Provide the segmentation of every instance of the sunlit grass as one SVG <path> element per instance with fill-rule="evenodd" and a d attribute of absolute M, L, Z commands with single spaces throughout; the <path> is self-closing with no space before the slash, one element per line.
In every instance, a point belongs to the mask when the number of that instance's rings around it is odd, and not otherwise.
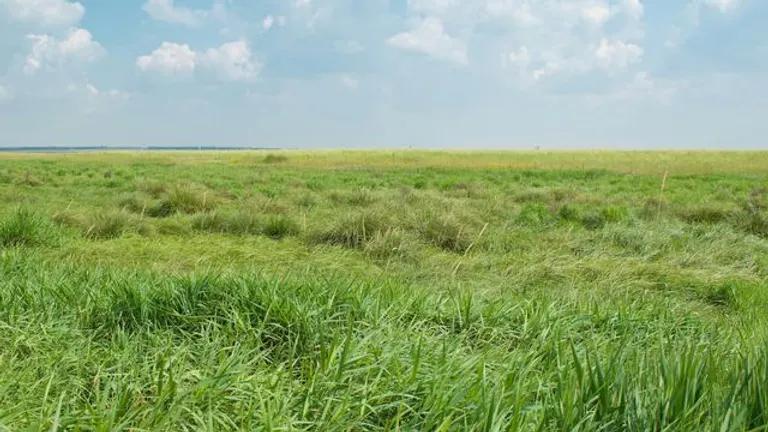
<path fill-rule="evenodd" d="M 766 153 L 300 152 L 131 153 L 68 155 L 0 155 L 0 195 L 8 205 L 0 209 L 0 430 L 425 430 L 530 431 L 765 430 L 768 426 L 768 320 L 768 178 Z"/>

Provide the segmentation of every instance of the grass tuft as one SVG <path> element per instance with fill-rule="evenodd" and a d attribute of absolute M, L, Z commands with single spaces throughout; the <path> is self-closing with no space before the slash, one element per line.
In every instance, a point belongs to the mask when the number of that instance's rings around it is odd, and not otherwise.
<path fill-rule="evenodd" d="M 271 215 L 265 219 L 261 232 L 265 235 L 274 239 L 281 239 L 288 236 L 292 236 L 298 234 L 300 229 L 299 225 L 290 217 L 282 215 Z"/>
<path fill-rule="evenodd" d="M 234 212 L 214 212 L 196 215 L 192 221 L 192 225 L 195 230 L 206 232 L 227 234 L 240 235 L 256 235 L 262 232 L 262 223 L 260 218 L 256 212 L 244 209 Z"/>
<path fill-rule="evenodd" d="M 425 221 L 421 227 L 420 232 L 421 236 L 426 242 L 444 250 L 452 252 L 461 253 L 465 252 L 470 246 L 474 240 L 477 233 L 469 227 L 461 222 L 455 215 L 449 214 L 437 214 L 425 217 Z"/>
<path fill-rule="evenodd" d="M 377 232 L 366 244 L 364 250 L 367 255 L 375 259 L 385 260 L 394 258 L 398 258 L 404 260 L 415 260 L 417 256 L 419 244 L 416 238 L 401 229 L 390 229 L 384 232 Z"/>
<path fill-rule="evenodd" d="M 49 222 L 38 214 L 26 208 L 19 207 L 13 213 L 0 221 L 0 247 L 5 247 L 37 246 L 49 244 L 54 237 L 55 234 Z"/>
<path fill-rule="evenodd" d="M 332 221 L 329 226 L 315 231 L 311 233 L 309 238 L 312 243 L 318 244 L 322 243 L 332 245 L 342 246 L 350 248 L 361 248 L 370 239 L 392 228 L 388 217 L 378 212 L 366 211 L 346 214 L 339 218 Z"/>
<path fill-rule="evenodd" d="M 85 223 L 83 226 L 83 234 L 86 238 L 95 239 L 113 239 L 121 236 L 128 231 L 134 226 L 134 221 L 130 214 L 124 211 L 106 211 L 102 212 L 96 212 L 88 215 L 85 219 Z"/>
<path fill-rule="evenodd" d="M 269 164 L 276 164 L 285 163 L 289 161 L 288 157 L 284 155 L 274 154 L 268 154 L 262 159 L 262 163 Z"/>
<path fill-rule="evenodd" d="M 681 209 L 678 213 L 679 218 L 688 223 L 707 224 L 715 224 L 725 222 L 733 217 L 733 212 L 726 208 L 719 207 L 712 205 L 700 205 L 698 206 Z"/>
<path fill-rule="evenodd" d="M 216 196 L 209 191 L 194 187 L 190 185 L 178 185 L 165 192 L 159 200 L 147 209 L 147 216 L 158 218 L 168 217 L 176 213 L 191 214 L 211 211 L 216 208 L 219 200 Z"/>
<path fill-rule="evenodd" d="M 54 215 L 54 221 L 59 224 L 77 229 L 86 239 L 112 239 L 117 238 L 129 231 L 134 230 L 138 231 L 139 225 L 132 215 L 124 210 L 98 210 L 85 213 L 86 214 L 69 211 L 60 212 Z M 149 228 L 143 228 L 142 232 L 148 232 Z"/>

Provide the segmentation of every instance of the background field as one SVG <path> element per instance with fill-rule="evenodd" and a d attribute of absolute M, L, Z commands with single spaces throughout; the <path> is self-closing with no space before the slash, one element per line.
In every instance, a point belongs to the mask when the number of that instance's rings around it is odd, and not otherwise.
<path fill-rule="evenodd" d="M 768 425 L 768 321 L 768 152 L 526 152 L 302 152 L 154 153 L 0 154 L 0 429 L 17 430 L 711 430 L 765 430 Z"/>

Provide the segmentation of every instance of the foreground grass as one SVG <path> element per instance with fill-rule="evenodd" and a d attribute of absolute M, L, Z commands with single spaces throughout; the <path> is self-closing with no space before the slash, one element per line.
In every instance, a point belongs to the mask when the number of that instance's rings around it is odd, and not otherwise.
<path fill-rule="evenodd" d="M 572 155 L 413 153 L 286 153 L 12 156 L 0 163 L 0 195 L 6 203 L 0 221 L 0 430 L 45 430 L 765 430 L 768 426 L 768 356 L 765 311 L 768 301 L 768 177 L 750 164 L 766 155 L 690 153 L 681 161 L 666 153 L 600 153 L 594 160 Z M 514 168 L 514 159 L 533 161 L 537 167 Z M 580 157 L 585 170 L 573 165 Z"/>

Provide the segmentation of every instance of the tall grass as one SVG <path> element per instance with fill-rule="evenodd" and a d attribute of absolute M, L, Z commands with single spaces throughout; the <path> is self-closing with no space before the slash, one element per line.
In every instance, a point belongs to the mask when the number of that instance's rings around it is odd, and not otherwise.
<path fill-rule="evenodd" d="M 481 295 L 468 291 L 432 294 L 386 278 L 373 284 L 336 277 L 319 279 L 313 273 L 284 278 L 203 274 L 178 278 L 142 272 L 73 270 L 29 256 L 11 255 L 0 258 L 0 318 L 3 322 L 0 384 L 4 389 L 0 417 L 6 427 L 127 430 L 140 429 L 253 429 L 269 424 L 272 429 L 345 430 L 753 430 L 768 427 L 768 351 L 762 348 L 762 335 L 754 341 L 722 328 L 689 325 L 694 315 L 670 316 L 663 298 L 629 307 L 624 297 L 606 297 L 600 305 L 590 301 L 554 302 L 547 292 L 530 293 L 525 300 L 510 294 Z"/>
<path fill-rule="evenodd" d="M 0 430 L 543 431 L 768 431 L 768 319 L 768 222 L 763 155 L 657 154 L 578 154 L 370 153 L 289 153 L 287 158 L 267 162 L 264 153 L 28 156 L 0 162 L 0 196 L 25 205 L 0 211 Z M 43 180 L 36 187 L 16 181 L 26 176 Z"/>
<path fill-rule="evenodd" d="M 37 246 L 51 243 L 54 239 L 55 233 L 51 226 L 50 222 L 32 210 L 23 207 L 19 207 L 0 221 L 0 247 Z"/>

